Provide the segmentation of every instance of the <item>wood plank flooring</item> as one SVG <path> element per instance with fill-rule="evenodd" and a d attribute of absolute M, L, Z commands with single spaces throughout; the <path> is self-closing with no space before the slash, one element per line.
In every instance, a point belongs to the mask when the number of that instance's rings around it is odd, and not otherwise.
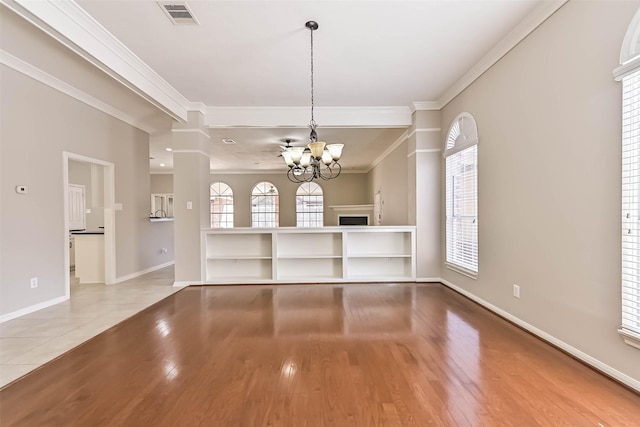
<path fill-rule="evenodd" d="M 421 285 L 345 285 L 193 287 L 182 290 L 49 363 L 0 391 L 0 422 L 2 426 L 482 426 L 640 426 L 640 397 L 437 283 Z"/>

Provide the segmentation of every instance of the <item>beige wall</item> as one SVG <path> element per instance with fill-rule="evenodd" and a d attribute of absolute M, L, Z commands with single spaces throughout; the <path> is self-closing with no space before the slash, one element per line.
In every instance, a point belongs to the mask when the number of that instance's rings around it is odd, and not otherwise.
<path fill-rule="evenodd" d="M 444 108 L 441 128 L 447 130 L 458 113 L 466 111 L 474 115 L 479 131 L 479 278 L 472 280 L 443 267 L 442 277 L 467 291 L 635 379 L 640 380 L 640 351 L 624 344 L 616 331 L 620 324 L 621 245 L 620 241 L 621 85 L 612 79 L 612 71 L 617 65 L 625 30 L 639 5 L 638 1 L 570 1 L 473 84 Z M 521 299 L 512 298 L 512 284 L 521 285 Z"/>
<path fill-rule="evenodd" d="M 65 242 L 63 194 L 63 151 L 115 163 L 115 199 L 124 209 L 115 213 L 116 239 L 116 276 L 120 277 L 136 273 L 172 260 L 172 253 L 161 254 L 161 248 L 173 248 L 173 243 L 158 236 L 157 225 L 149 223 L 149 154 L 147 134 L 3 65 L 0 69 L 0 86 L 2 90 L 0 113 L 0 145 L 2 154 L 0 172 L 0 202 L 2 206 L 0 221 L 0 316 L 65 296 Z M 6 33 L 10 16 L 4 14 L 2 24 L 2 48 L 18 58 L 25 52 L 17 42 L 22 35 L 16 32 Z M 24 195 L 15 194 L 15 185 L 29 186 L 29 193 Z M 31 290 L 28 280 L 33 277 L 39 277 L 39 287 Z M 37 39 L 38 30 L 30 29 L 31 36 Z M 36 39 L 32 47 L 37 50 Z"/>
<path fill-rule="evenodd" d="M 173 194 L 173 174 L 150 174 L 150 185 L 151 193 L 168 194 Z"/>
<path fill-rule="evenodd" d="M 408 184 L 409 176 L 407 156 L 408 154 L 408 143 L 406 140 L 397 148 L 385 158 L 368 173 L 368 193 L 369 203 L 373 203 L 373 197 L 376 192 L 381 191 L 383 203 L 382 210 L 382 225 L 409 225 L 409 207 Z"/>
<path fill-rule="evenodd" d="M 251 227 L 250 206 L 250 197 L 253 186 L 259 182 L 268 181 L 274 184 L 278 188 L 280 199 L 280 227 L 296 227 L 295 194 L 299 184 L 290 182 L 286 176 L 286 169 L 280 174 L 211 174 L 211 183 L 218 181 L 224 182 L 230 186 L 234 193 L 234 208 L 235 212 L 234 227 Z M 357 174 L 343 173 L 339 177 L 329 181 L 316 181 L 323 188 L 324 200 L 324 221 L 326 226 L 337 225 L 337 215 L 329 206 L 342 205 L 354 205 L 372 203 L 372 196 L 367 191 L 367 174 Z"/>

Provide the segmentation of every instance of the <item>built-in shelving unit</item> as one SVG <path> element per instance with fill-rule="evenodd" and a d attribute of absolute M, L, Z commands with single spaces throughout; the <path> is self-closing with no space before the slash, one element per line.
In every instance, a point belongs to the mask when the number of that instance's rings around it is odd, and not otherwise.
<path fill-rule="evenodd" d="M 416 276 L 415 243 L 415 227 L 364 227 L 289 228 L 263 229 L 242 228 L 226 229 L 207 229 L 202 231 L 202 251 L 203 255 L 202 276 L 204 283 L 305 283 L 328 282 L 383 281 L 414 281 Z"/>
<path fill-rule="evenodd" d="M 413 231 L 388 231 L 380 230 L 374 233 L 369 233 L 363 230 L 348 232 L 347 253 L 348 276 L 350 280 L 375 280 L 382 275 L 388 280 L 403 280 L 413 275 L 414 268 Z"/>
<path fill-rule="evenodd" d="M 241 230 L 237 233 L 208 233 L 203 240 L 203 251 L 205 255 L 203 280 L 207 282 L 256 282 L 271 281 L 273 276 L 272 247 L 272 233 L 268 232 L 245 231 Z"/>

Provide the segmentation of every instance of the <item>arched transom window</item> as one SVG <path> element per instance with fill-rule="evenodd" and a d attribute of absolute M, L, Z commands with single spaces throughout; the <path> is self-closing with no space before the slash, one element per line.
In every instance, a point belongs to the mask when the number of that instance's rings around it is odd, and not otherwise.
<path fill-rule="evenodd" d="M 323 192 L 321 187 L 317 184 L 312 182 L 307 183 L 302 183 L 298 188 L 296 194 L 296 209 L 297 227 L 323 227 Z"/>
<path fill-rule="evenodd" d="M 234 208 L 233 191 L 226 183 L 220 182 L 213 182 L 210 187 L 210 204 L 211 228 L 233 228 Z"/>
<path fill-rule="evenodd" d="M 253 187 L 251 198 L 251 223 L 252 227 L 278 227 L 279 223 L 279 197 L 277 188 L 271 182 L 260 182 Z"/>
<path fill-rule="evenodd" d="M 478 139 L 476 121 L 470 113 L 461 113 L 453 122 L 448 134 L 445 153 L 446 185 L 446 263 L 449 267 L 462 272 L 474 276 L 478 273 L 478 164 Z"/>

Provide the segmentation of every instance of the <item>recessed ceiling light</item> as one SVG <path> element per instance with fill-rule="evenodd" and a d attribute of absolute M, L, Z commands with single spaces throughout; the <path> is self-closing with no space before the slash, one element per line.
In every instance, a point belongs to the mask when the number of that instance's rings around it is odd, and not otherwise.
<path fill-rule="evenodd" d="M 222 139 L 222 142 L 226 144 L 233 144 L 237 143 L 232 139 L 228 139 L 229 138 L 225 139 Z"/>
<path fill-rule="evenodd" d="M 164 163 L 160 163 L 160 167 L 165 167 L 166 165 Z"/>
<path fill-rule="evenodd" d="M 165 150 L 169 152 L 173 151 L 173 149 L 169 147 L 165 148 Z"/>

